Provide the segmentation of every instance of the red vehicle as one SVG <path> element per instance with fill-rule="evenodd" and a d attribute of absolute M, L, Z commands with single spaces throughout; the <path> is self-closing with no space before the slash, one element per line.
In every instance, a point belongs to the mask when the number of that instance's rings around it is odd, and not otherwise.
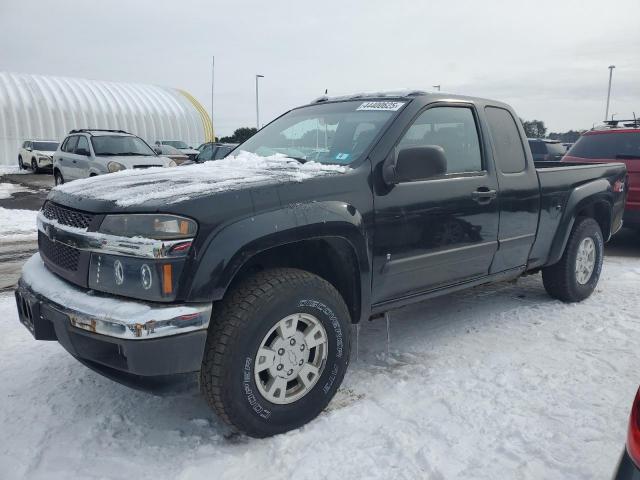
<path fill-rule="evenodd" d="M 640 479 L 640 389 L 635 398 L 632 408 L 629 420 L 626 448 L 624 449 L 613 477 L 614 480 L 636 480 Z"/>
<path fill-rule="evenodd" d="M 605 127 L 588 131 L 581 136 L 562 159 L 563 162 L 622 162 L 626 164 L 628 175 L 627 190 L 627 197 L 624 215 L 624 225 L 640 229 L 640 120 L 608 121 Z"/>

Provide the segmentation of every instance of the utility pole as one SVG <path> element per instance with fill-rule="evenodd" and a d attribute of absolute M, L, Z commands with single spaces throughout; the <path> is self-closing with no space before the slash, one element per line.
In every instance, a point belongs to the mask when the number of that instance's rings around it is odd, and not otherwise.
<path fill-rule="evenodd" d="M 215 76 L 216 64 L 216 57 L 212 55 L 211 60 L 211 135 L 213 136 L 213 88 Z M 214 137 L 210 141 L 215 142 L 216 141 L 216 137 Z"/>
<path fill-rule="evenodd" d="M 607 68 L 609 68 L 609 78 L 608 89 L 606 105 L 605 120 L 606 121 L 608 120 L 608 116 L 610 101 L 610 97 L 612 80 L 612 76 L 613 70 L 615 67 L 615 65 L 611 65 Z"/>
<path fill-rule="evenodd" d="M 258 82 L 259 78 L 264 78 L 264 75 L 256 74 L 255 77 L 256 99 L 256 127 L 259 131 L 260 127 L 259 110 L 259 84 Z"/>

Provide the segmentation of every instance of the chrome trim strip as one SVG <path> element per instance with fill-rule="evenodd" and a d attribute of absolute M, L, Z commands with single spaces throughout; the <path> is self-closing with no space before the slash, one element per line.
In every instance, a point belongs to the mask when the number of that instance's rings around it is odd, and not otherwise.
<path fill-rule="evenodd" d="M 170 250 L 175 245 L 193 241 L 193 238 L 166 241 L 139 237 L 124 237 L 89 231 L 85 228 L 80 228 L 64 225 L 55 220 L 46 218 L 40 210 L 37 216 L 37 229 L 51 240 L 79 250 L 107 254 L 112 254 L 151 259 L 184 257 L 188 254 L 189 249 L 169 255 Z"/>
<path fill-rule="evenodd" d="M 213 303 L 174 304 L 162 304 L 124 299 L 109 295 L 99 295 L 90 290 L 84 290 L 62 280 L 48 270 L 37 253 L 25 263 L 18 287 L 19 294 L 34 297 L 48 306 L 68 316 L 72 326 L 86 331 L 111 337 L 133 340 L 140 340 L 164 337 L 200 330 L 207 330 L 210 321 Z"/>

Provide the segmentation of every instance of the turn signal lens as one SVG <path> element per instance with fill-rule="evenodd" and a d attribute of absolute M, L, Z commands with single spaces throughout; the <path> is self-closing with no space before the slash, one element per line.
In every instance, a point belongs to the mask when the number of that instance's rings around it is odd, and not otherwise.
<path fill-rule="evenodd" d="M 627 445 L 627 452 L 637 467 L 640 468 L 640 388 L 636 395 L 631 411 L 628 430 Z"/>
<path fill-rule="evenodd" d="M 163 273 L 163 277 L 162 288 L 163 294 L 168 295 L 172 293 L 173 284 L 172 279 L 172 264 L 164 264 L 162 269 Z"/>

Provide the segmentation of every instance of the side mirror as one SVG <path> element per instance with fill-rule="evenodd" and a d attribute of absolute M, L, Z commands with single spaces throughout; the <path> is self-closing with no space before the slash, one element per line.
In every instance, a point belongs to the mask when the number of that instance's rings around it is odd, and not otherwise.
<path fill-rule="evenodd" d="M 154 149 L 153 147 L 154 152 L 158 155 L 160 155 L 162 152 L 160 148 L 159 147 L 155 147 Z"/>
<path fill-rule="evenodd" d="M 389 185 L 400 183 L 427 179 L 433 177 L 443 175 L 447 172 L 447 162 L 443 147 L 436 145 L 427 145 L 425 146 L 411 147 L 402 149 L 394 156 L 392 156 L 385 161 L 382 171 L 383 180 Z"/>
<path fill-rule="evenodd" d="M 89 156 L 89 151 L 86 149 L 82 148 L 75 151 L 75 154 L 82 156 Z"/>

